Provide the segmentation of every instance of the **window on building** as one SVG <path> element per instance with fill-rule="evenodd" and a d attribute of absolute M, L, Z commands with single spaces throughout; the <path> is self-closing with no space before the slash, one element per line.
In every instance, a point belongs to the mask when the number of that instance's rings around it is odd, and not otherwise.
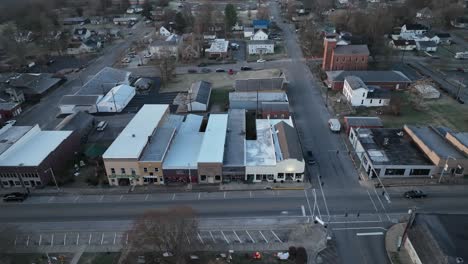
<path fill-rule="evenodd" d="M 133 176 L 136 175 L 136 172 L 134 168 L 131 168 L 131 173 Z"/>
<path fill-rule="evenodd" d="M 148 169 L 146 167 L 143 169 L 146 174 L 148 171 Z"/>
<path fill-rule="evenodd" d="M 274 180 L 274 175 L 272 174 L 267 174 L 267 179 L 271 181 Z"/>
<path fill-rule="evenodd" d="M 303 175 L 303 173 L 296 173 L 295 176 L 296 179 L 301 179 Z"/>
<path fill-rule="evenodd" d="M 294 173 L 286 173 L 286 177 L 293 177 L 294 175 Z"/>
<path fill-rule="evenodd" d="M 284 179 L 284 173 L 278 173 L 277 176 L 278 179 Z"/>
<path fill-rule="evenodd" d="M 405 171 L 405 169 L 386 169 L 385 171 L 385 175 L 404 175 Z"/>
<path fill-rule="evenodd" d="M 20 181 L 15 181 L 15 183 L 14 181 L 15 185 L 20 186 L 21 185 Z"/>
<path fill-rule="evenodd" d="M 362 97 L 365 97 L 365 93 L 363 93 Z"/>
<path fill-rule="evenodd" d="M 152 176 L 155 174 L 152 172 L 150 172 L 149 175 Z"/>
<path fill-rule="evenodd" d="M 363 99 L 361 102 L 361 105 L 363 105 L 364 101 Z"/>
<path fill-rule="evenodd" d="M 215 175 L 215 179 L 216 181 L 220 181 L 221 180 L 221 176 L 219 175 Z"/>
<path fill-rule="evenodd" d="M 115 174 L 115 168 L 111 168 L 111 173 L 114 174 Z"/>
<path fill-rule="evenodd" d="M 28 186 L 31 184 L 27 181 L 24 181 L 24 183 L 27 187 Z"/>
<path fill-rule="evenodd" d="M 155 173 L 156 172 L 159 172 L 159 168 L 154 168 Z"/>
<path fill-rule="evenodd" d="M 207 179 L 206 175 L 200 175 L 200 180 L 202 181 L 206 181 L 206 177 Z"/>
<path fill-rule="evenodd" d="M 121 168 L 121 174 L 126 174 L 126 172 L 125 168 Z"/>
<path fill-rule="evenodd" d="M 40 185 L 38 186 L 42 185 L 41 181 L 36 181 L 36 185 Z"/>
<path fill-rule="evenodd" d="M 379 104 L 383 103 L 382 102 L 381 98 L 379 101 Z"/>
<path fill-rule="evenodd" d="M 111 183 L 115 183 L 116 181 L 116 179 L 111 179 Z"/>
<path fill-rule="evenodd" d="M 370 101 L 371 105 L 373 101 L 373 100 L 372 98 Z"/>
<path fill-rule="evenodd" d="M 427 176 L 429 175 L 431 170 L 429 169 L 411 169 L 410 174 L 412 176 Z"/>
<path fill-rule="evenodd" d="M 262 180 L 262 175 L 260 174 L 256 174 L 255 177 L 256 180 L 258 181 Z"/>

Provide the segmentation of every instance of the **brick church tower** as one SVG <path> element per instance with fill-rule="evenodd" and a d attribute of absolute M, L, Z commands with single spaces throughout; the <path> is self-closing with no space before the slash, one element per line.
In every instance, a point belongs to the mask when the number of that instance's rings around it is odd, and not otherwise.
<path fill-rule="evenodd" d="M 331 69 L 333 52 L 335 48 L 337 45 L 337 40 L 333 37 L 325 37 L 324 40 L 324 52 L 322 64 L 322 69 L 326 71 L 330 71 Z"/>

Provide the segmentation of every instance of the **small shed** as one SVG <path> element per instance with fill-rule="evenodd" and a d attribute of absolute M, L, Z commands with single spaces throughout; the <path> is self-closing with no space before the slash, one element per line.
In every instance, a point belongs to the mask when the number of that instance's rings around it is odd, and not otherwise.
<path fill-rule="evenodd" d="M 199 81 L 192 84 L 189 93 L 188 99 L 189 99 L 188 107 L 188 111 L 190 112 L 201 111 L 207 111 L 209 103 L 211 93 L 212 85 L 210 82 L 203 81 Z"/>

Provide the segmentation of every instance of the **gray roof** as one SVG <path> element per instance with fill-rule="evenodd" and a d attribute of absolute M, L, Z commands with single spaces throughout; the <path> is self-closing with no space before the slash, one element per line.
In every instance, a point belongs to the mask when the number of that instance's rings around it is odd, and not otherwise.
<path fill-rule="evenodd" d="M 72 114 L 64 118 L 55 128 L 55 130 L 69 130 L 74 131 L 78 130 L 79 131 L 85 129 L 91 125 L 94 121 L 94 117 L 91 115 L 82 111 L 78 111 L 78 112 Z"/>
<path fill-rule="evenodd" d="M 275 130 L 279 132 L 277 135 L 283 159 L 296 159 L 302 162 L 303 158 L 301 147 L 298 136 L 296 130 L 288 124 L 282 121 L 274 126 Z"/>
<path fill-rule="evenodd" d="M 335 46 L 334 53 L 336 55 L 369 55 L 369 50 L 367 46 L 368 45 L 340 45 L 336 47 Z"/>
<path fill-rule="evenodd" d="M 343 82 L 346 76 L 356 76 L 360 78 L 364 83 L 383 82 L 392 82 L 399 83 L 403 82 L 407 83 L 411 83 L 411 80 L 407 77 L 400 71 L 328 71 L 326 72 L 328 80 L 338 82 Z"/>
<path fill-rule="evenodd" d="M 348 83 L 352 90 L 354 90 L 362 88 L 366 89 L 367 87 L 365 84 L 359 77 L 355 76 L 346 76 L 345 79 L 346 82 Z"/>
<path fill-rule="evenodd" d="M 368 88 L 367 98 L 372 99 L 390 99 L 391 97 L 391 93 L 390 91 L 386 89 L 382 89 L 382 88 L 378 86 L 374 86 L 370 85 L 371 86 L 367 86 Z"/>
<path fill-rule="evenodd" d="M 422 263 L 440 263 L 455 264 L 457 258 L 461 258 L 466 262 L 468 259 L 468 238 L 468 214 L 447 214 L 425 213 L 417 213 L 412 225 L 408 230 L 408 237 Z"/>
<path fill-rule="evenodd" d="M 14 87 L 22 88 L 26 88 L 36 94 L 42 94 L 63 80 L 60 78 L 56 78 L 52 77 L 52 74 L 40 73 L 23 73 L 9 79 L 9 84 Z"/>
<path fill-rule="evenodd" d="M 428 126 L 423 127 L 406 125 L 406 127 L 414 133 L 416 137 L 418 137 L 430 150 L 434 152 L 439 156 L 445 158 L 450 156 L 456 159 L 466 159 L 465 155 L 458 150 L 449 142 L 445 138 L 445 134 L 442 134 L 441 131 L 436 128 Z"/>
<path fill-rule="evenodd" d="M 461 132 L 457 133 L 451 133 L 456 139 L 466 147 L 468 147 L 468 132 Z"/>
<path fill-rule="evenodd" d="M 230 109 L 228 113 L 228 119 L 226 139 L 226 147 L 224 153 L 224 166 L 245 166 L 245 141 L 246 111 L 243 109 Z"/>
<path fill-rule="evenodd" d="M 175 133 L 176 128 L 172 127 L 160 127 L 156 129 L 154 134 L 149 138 L 150 142 L 149 142 L 144 150 L 140 161 L 155 162 L 162 162 L 171 141 Z"/>
<path fill-rule="evenodd" d="M 347 116 L 343 118 L 348 125 L 348 126 L 359 127 L 383 127 L 383 123 L 379 117 L 361 117 Z"/>
<path fill-rule="evenodd" d="M 105 67 L 95 75 L 87 82 L 83 86 L 76 94 L 79 95 L 103 95 L 110 91 L 110 89 L 120 84 L 125 84 L 129 85 L 129 80 L 131 73 L 127 71 L 122 70 L 109 67 Z"/>
<path fill-rule="evenodd" d="M 411 137 L 406 134 L 406 132 L 401 129 L 387 128 L 362 128 L 357 131 L 359 140 L 374 165 L 406 165 L 429 166 L 433 166 L 432 162 L 413 144 Z"/>
<path fill-rule="evenodd" d="M 437 43 L 433 41 L 417 41 L 416 44 L 423 48 L 433 47 L 437 47 Z"/>
<path fill-rule="evenodd" d="M 246 44 L 251 45 L 256 45 L 271 44 L 275 44 L 275 41 L 271 40 L 250 40 L 246 42 L 248 43 Z"/>
<path fill-rule="evenodd" d="M 1 154 L 7 150 L 33 128 L 32 126 L 13 126 L 9 127 L 3 127 L 0 131 L 1 132 L 0 137 L 0 154 Z"/>
<path fill-rule="evenodd" d="M 276 77 L 272 78 L 249 79 L 243 79 L 237 80 L 235 81 L 234 88 L 236 92 L 249 92 L 264 91 L 279 90 L 283 90 L 284 88 L 284 78 L 280 77 Z"/>
<path fill-rule="evenodd" d="M 287 102 L 262 102 L 261 104 L 261 108 L 263 112 L 267 111 L 288 111 L 289 113 L 289 103 Z"/>
<path fill-rule="evenodd" d="M 64 96 L 63 96 L 59 104 L 60 105 L 95 105 L 98 103 L 98 99 L 103 96 L 99 95 L 66 95 Z"/>
<path fill-rule="evenodd" d="M 212 84 L 209 82 L 203 81 L 199 81 L 194 83 L 191 85 L 191 96 L 193 101 L 208 105 L 208 102 L 210 97 Z"/>

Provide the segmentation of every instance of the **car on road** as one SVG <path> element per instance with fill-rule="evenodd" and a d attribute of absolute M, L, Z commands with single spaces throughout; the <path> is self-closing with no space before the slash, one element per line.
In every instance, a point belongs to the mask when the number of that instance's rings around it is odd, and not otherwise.
<path fill-rule="evenodd" d="M 28 194 L 26 193 L 17 192 L 14 192 L 6 194 L 3 197 L 3 201 L 5 202 L 9 202 L 16 201 L 23 202 L 28 196 Z"/>
<path fill-rule="evenodd" d="M 211 69 L 207 68 L 202 68 L 201 72 L 206 73 L 210 73 L 211 71 Z"/>
<path fill-rule="evenodd" d="M 423 198 L 427 197 L 427 194 L 420 190 L 411 190 L 404 193 L 404 197 L 408 199 L 419 198 Z"/>
<path fill-rule="evenodd" d="M 312 152 L 313 151 L 307 151 L 307 163 L 310 165 L 312 165 L 316 163 L 315 158 Z"/>
<path fill-rule="evenodd" d="M 148 54 L 150 53 L 146 54 L 145 53 L 144 58 L 151 58 L 152 56 L 152 54 Z"/>
<path fill-rule="evenodd" d="M 223 69 L 219 68 L 214 71 L 218 72 L 225 72 L 225 70 Z"/>
<path fill-rule="evenodd" d="M 207 65 L 207 63 L 200 63 L 196 66 L 201 67 L 206 67 Z"/>
<path fill-rule="evenodd" d="M 263 63 L 267 61 L 264 59 L 259 59 L 258 58 L 257 63 Z"/>
<path fill-rule="evenodd" d="M 188 73 L 196 73 L 199 72 L 195 69 L 188 69 Z"/>
<path fill-rule="evenodd" d="M 229 69 L 228 72 L 229 75 L 233 75 L 235 73 L 233 69 Z"/>
<path fill-rule="evenodd" d="M 100 132 L 105 131 L 103 130 L 107 127 L 108 123 L 107 121 L 100 121 L 96 127 L 96 130 Z"/>
<path fill-rule="evenodd" d="M 239 69 L 242 71 L 248 71 L 252 70 L 252 68 L 248 66 L 243 66 Z"/>

